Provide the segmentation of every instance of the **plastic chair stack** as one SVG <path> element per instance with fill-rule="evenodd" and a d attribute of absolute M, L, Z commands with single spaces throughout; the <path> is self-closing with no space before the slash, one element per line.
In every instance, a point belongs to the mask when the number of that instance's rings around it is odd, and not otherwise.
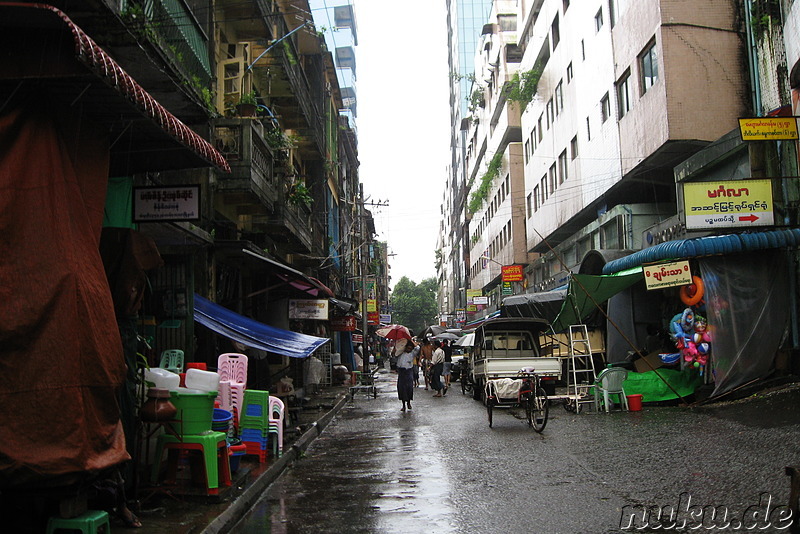
<path fill-rule="evenodd" d="M 271 413 L 269 392 L 249 389 L 244 392 L 243 406 L 239 419 L 241 441 L 246 447 L 246 454 L 258 456 L 261 463 L 265 462 L 268 449 L 268 443 L 270 431 L 270 423 Z"/>
<path fill-rule="evenodd" d="M 218 356 L 218 367 L 217 371 L 220 377 L 220 387 L 225 381 L 230 385 L 231 401 L 231 407 L 220 406 L 224 409 L 227 409 L 233 413 L 233 417 L 234 425 L 238 425 L 241 415 L 247 379 L 247 372 L 248 360 L 246 355 L 237 353 L 226 353 Z"/>
<path fill-rule="evenodd" d="M 180 374 L 184 372 L 184 354 L 183 350 L 173 349 L 162 351 L 159 367 L 168 370 L 177 374 Z"/>
<path fill-rule="evenodd" d="M 273 450 L 273 456 L 277 458 L 282 457 L 283 443 L 284 413 L 285 409 L 284 403 L 277 396 L 269 396 L 269 433 L 275 435 L 272 440 Z"/>

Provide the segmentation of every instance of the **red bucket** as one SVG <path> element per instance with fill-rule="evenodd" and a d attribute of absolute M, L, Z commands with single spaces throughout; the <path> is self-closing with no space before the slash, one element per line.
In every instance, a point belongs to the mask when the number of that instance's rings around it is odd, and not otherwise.
<path fill-rule="evenodd" d="M 631 395 L 626 395 L 628 406 L 629 411 L 642 411 L 642 406 L 643 394 L 633 394 Z"/>

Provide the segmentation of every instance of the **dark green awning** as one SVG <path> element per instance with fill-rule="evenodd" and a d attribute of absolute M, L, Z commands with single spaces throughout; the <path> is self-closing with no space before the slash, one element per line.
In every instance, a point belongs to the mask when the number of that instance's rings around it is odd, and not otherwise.
<path fill-rule="evenodd" d="M 643 279 L 643 270 L 640 266 L 610 275 L 585 275 L 573 273 L 570 277 L 566 298 L 558 315 L 552 325 L 553 331 L 557 333 L 567 329 L 571 324 L 582 324 L 583 320 L 596 310 L 598 306 L 613 296 L 626 289 L 635 283 Z"/>

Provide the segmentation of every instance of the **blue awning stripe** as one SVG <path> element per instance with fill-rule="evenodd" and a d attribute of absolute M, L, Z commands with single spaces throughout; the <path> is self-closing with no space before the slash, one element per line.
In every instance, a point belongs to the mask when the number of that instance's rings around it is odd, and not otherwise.
<path fill-rule="evenodd" d="M 671 241 L 659 244 L 607 263 L 602 270 L 602 274 L 611 274 L 641 265 L 660 261 L 684 259 L 707 256 L 785 247 L 796 247 L 800 245 L 800 228 L 793 228 L 761 232 L 719 235 Z"/>
<path fill-rule="evenodd" d="M 322 338 L 285 330 L 264 324 L 236 313 L 210 301 L 199 295 L 194 294 L 194 317 L 195 321 L 222 335 L 251 347 L 294 358 L 303 358 L 309 356 L 320 346 L 329 341 L 329 338 Z"/>

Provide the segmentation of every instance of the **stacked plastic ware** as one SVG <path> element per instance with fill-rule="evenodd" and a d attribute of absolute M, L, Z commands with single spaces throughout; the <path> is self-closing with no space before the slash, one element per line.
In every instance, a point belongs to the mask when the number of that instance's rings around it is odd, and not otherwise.
<path fill-rule="evenodd" d="M 247 450 L 246 454 L 259 456 L 260 462 L 265 462 L 268 448 L 268 441 L 270 429 L 270 397 L 268 391 L 246 389 L 244 393 L 243 407 L 239 417 L 240 438 Z"/>
<path fill-rule="evenodd" d="M 220 385 L 225 382 L 229 384 L 231 395 L 231 408 L 225 408 L 224 403 L 220 402 L 222 409 L 229 409 L 233 414 L 233 422 L 236 427 L 239 423 L 238 419 L 242 412 L 243 395 L 246 387 L 247 375 L 248 359 L 246 355 L 237 353 L 226 353 L 218 356 L 218 367 L 217 371 L 220 377 Z"/>
<path fill-rule="evenodd" d="M 285 405 L 279 398 L 274 396 L 269 396 L 269 433 L 274 435 L 272 440 L 273 450 L 273 456 L 277 458 L 282 457 L 283 441 L 284 415 Z"/>

